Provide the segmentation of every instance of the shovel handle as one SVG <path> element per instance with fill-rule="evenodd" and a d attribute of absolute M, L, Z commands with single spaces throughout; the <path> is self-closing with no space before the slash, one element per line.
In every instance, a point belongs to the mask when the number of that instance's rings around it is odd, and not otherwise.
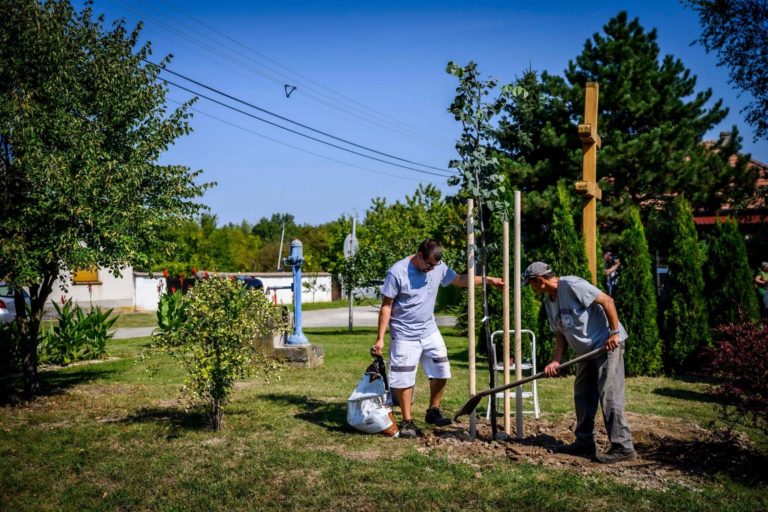
<path fill-rule="evenodd" d="M 535 374 L 509 384 L 485 390 L 471 397 L 460 409 L 454 416 L 454 420 L 457 421 L 459 417 L 470 413 L 475 410 L 480 401 L 486 396 L 507 390 L 519 386 L 546 376 L 546 372 L 542 371 Z M 557 372 L 580 362 L 602 355 L 608 350 L 603 346 L 559 365 L 556 369 Z"/>

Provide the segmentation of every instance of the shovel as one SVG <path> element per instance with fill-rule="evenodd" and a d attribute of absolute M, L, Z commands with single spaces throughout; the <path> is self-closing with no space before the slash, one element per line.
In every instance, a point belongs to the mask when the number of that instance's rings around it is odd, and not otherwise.
<path fill-rule="evenodd" d="M 475 410 L 480 401 L 486 396 L 519 386 L 546 376 L 545 372 L 543 371 L 512 383 L 485 390 L 471 397 L 454 416 L 454 421 L 458 421 L 459 417 L 470 413 Z M 601 347 L 557 366 L 558 372 L 577 363 L 602 355 L 606 352 L 606 347 Z"/>

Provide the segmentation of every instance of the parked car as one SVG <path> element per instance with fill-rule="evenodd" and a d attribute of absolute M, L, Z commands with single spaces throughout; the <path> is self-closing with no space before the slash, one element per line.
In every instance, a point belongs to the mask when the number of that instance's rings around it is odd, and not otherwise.
<path fill-rule="evenodd" d="M 16 317 L 16 310 L 13 290 L 9 285 L 4 282 L 0 282 L 0 322 L 8 323 L 14 321 Z M 22 289 L 26 304 L 31 305 L 28 293 Z"/>
<path fill-rule="evenodd" d="M 260 279 L 253 277 L 237 276 L 237 280 L 241 281 L 247 286 L 255 289 L 260 290 L 264 288 L 263 282 Z"/>

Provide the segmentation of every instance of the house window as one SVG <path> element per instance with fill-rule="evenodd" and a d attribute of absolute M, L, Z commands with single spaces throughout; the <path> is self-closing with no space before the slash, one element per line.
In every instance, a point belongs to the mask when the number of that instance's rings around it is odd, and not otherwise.
<path fill-rule="evenodd" d="M 80 284 L 100 284 L 97 266 L 87 270 L 78 270 L 73 273 L 73 284 L 77 285 Z"/>

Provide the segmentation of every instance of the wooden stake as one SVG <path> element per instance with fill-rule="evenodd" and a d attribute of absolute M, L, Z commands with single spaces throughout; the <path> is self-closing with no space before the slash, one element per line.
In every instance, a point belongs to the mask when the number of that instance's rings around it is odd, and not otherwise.
<path fill-rule="evenodd" d="M 503 289 L 503 373 L 503 384 L 506 385 L 510 383 L 510 324 L 509 313 L 510 309 L 509 284 L 509 223 L 506 219 L 503 223 L 503 278 L 504 282 Z M 510 409 L 510 395 L 509 390 L 505 390 L 503 394 L 504 427 L 504 431 L 508 436 L 511 432 Z"/>
<path fill-rule="evenodd" d="M 469 393 L 470 397 L 474 396 L 477 392 L 476 388 L 475 329 L 475 256 L 474 248 L 475 244 L 474 235 L 474 222 L 473 217 L 474 203 L 474 199 L 468 199 L 467 204 L 467 217 L 466 221 L 467 237 L 467 269 L 468 285 L 467 289 L 468 297 L 468 312 L 467 316 L 468 344 L 469 384 Z M 470 417 L 470 437 L 474 439 L 476 432 L 476 414 L 474 411 Z"/>
<path fill-rule="evenodd" d="M 514 345 L 515 355 L 514 359 L 516 364 L 515 371 L 515 380 L 521 380 L 522 376 L 521 323 L 521 283 L 520 279 L 521 273 L 521 195 L 520 191 L 514 191 L 514 280 Z M 516 435 L 517 439 L 524 439 L 524 433 L 522 391 L 519 386 L 516 390 Z"/>

